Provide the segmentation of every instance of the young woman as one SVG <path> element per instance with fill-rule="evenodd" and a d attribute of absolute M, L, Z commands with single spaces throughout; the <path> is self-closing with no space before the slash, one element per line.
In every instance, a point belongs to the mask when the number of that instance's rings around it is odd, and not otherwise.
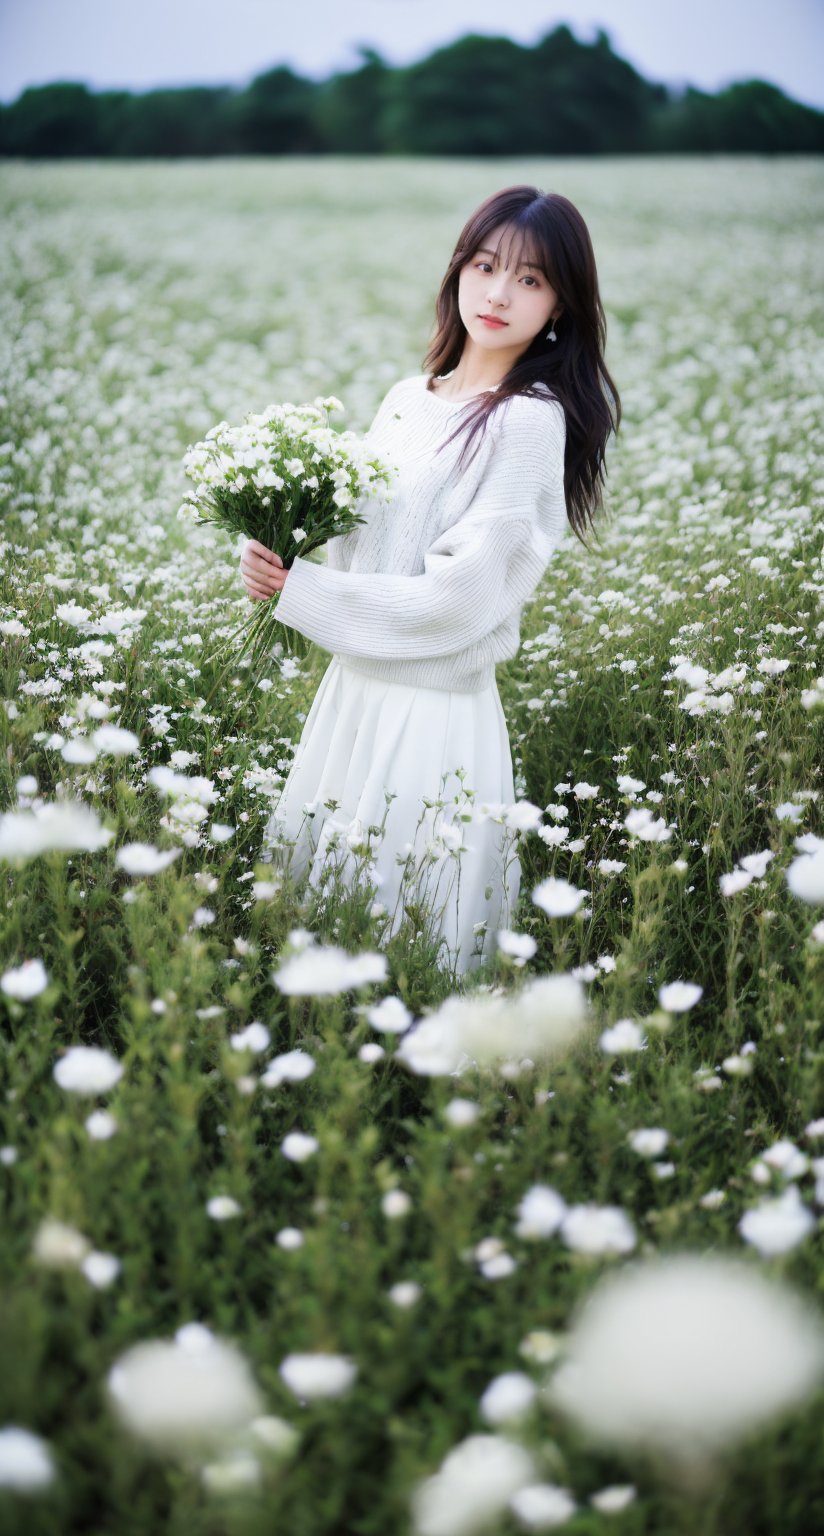
<path fill-rule="evenodd" d="M 440 959 L 457 974 L 473 969 L 494 950 L 496 930 L 510 925 L 522 874 L 507 814 L 515 799 L 511 751 L 494 666 L 518 653 L 521 610 L 533 595 L 568 525 L 579 538 L 601 508 L 605 443 L 621 422 L 620 400 L 604 362 L 606 327 L 590 235 L 581 214 L 565 197 L 518 184 L 487 198 L 462 228 L 437 298 L 435 335 L 420 373 L 390 387 L 368 432 L 370 446 L 397 470 L 392 499 L 365 498 L 357 507 L 368 523 L 328 543 L 326 565 L 297 556 L 286 570 L 278 553 L 251 539 L 241 554 L 241 576 L 253 601 L 280 593 L 277 616 L 331 654 L 266 833 L 264 858 L 283 854 L 294 875 L 321 887 L 330 869 L 366 871 L 388 916 L 381 937 L 393 935 L 409 912 L 430 914 Z"/>

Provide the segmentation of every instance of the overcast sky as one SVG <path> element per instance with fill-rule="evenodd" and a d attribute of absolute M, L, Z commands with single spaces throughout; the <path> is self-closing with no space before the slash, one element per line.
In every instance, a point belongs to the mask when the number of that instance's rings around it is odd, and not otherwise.
<path fill-rule="evenodd" d="M 86 82 L 91 88 L 220 83 L 243 85 L 255 74 L 280 62 L 315 80 L 358 64 L 357 44 L 373 45 L 390 64 L 409 63 L 469 32 L 508 37 L 529 45 L 564 20 L 580 41 L 592 41 L 597 25 L 606 28 L 614 48 L 650 79 L 714 90 L 736 79 L 759 77 L 771 81 L 801 101 L 824 107 L 824 0 L 567 0 L 519 0 L 515 6 L 496 0 L 228 0 L 0 0 L 0 100 L 12 101 L 25 86 L 67 79 Z"/>

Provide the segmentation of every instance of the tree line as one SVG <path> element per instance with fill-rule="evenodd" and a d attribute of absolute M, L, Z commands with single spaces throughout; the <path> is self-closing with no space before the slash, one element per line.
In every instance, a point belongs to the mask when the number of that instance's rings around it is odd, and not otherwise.
<path fill-rule="evenodd" d="M 778 88 L 762 80 L 741 81 L 713 94 L 687 87 L 682 93 L 648 80 L 614 52 L 603 28 L 592 43 L 580 42 L 563 23 L 530 48 L 507 39 L 470 34 L 409 66 L 391 66 L 371 47 L 359 48 L 360 65 L 316 83 L 281 65 L 264 72 L 244 87 L 190 87 L 144 91 L 91 91 L 82 83 L 60 82 L 24 90 L 15 102 L 0 106 L 0 155 L 30 157 L 166 157 L 262 154 L 336 154 L 492 156 L 664 153 L 818 153 L 824 150 L 824 113 L 792 100 Z"/>

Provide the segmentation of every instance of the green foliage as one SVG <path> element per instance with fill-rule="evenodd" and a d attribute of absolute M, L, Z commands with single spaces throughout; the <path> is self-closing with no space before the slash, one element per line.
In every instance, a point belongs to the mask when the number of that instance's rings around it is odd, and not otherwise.
<path fill-rule="evenodd" d="M 0 155 L 33 157 L 102 156 L 133 157 L 366 154 L 462 156 L 634 154 L 651 152 L 820 153 L 824 150 L 824 113 L 789 99 L 778 87 L 758 80 L 739 82 L 713 96 L 688 87 L 683 96 L 646 79 L 614 51 L 608 33 L 600 28 L 592 42 L 580 42 L 563 22 L 528 48 L 505 38 L 470 33 L 411 66 L 389 66 L 373 48 L 360 47 L 361 65 L 316 83 L 282 64 L 260 74 L 244 89 L 189 87 L 134 94 L 123 92 L 90 93 L 84 85 L 56 84 L 25 90 L 16 102 L 0 109 Z"/>

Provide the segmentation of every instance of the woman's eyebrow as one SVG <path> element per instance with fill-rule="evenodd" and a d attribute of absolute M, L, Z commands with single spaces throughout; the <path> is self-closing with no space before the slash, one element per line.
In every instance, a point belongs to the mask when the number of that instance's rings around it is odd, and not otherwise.
<path fill-rule="evenodd" d="M 540 263 L 522 262 L 519 265 L 519 269 L 524 266 L 533 267 L 537 270 L 542 270 Z M 493 256 L 497 254 L 488 248 L 477 248 L 477 254 L 487 254 Z"/>

